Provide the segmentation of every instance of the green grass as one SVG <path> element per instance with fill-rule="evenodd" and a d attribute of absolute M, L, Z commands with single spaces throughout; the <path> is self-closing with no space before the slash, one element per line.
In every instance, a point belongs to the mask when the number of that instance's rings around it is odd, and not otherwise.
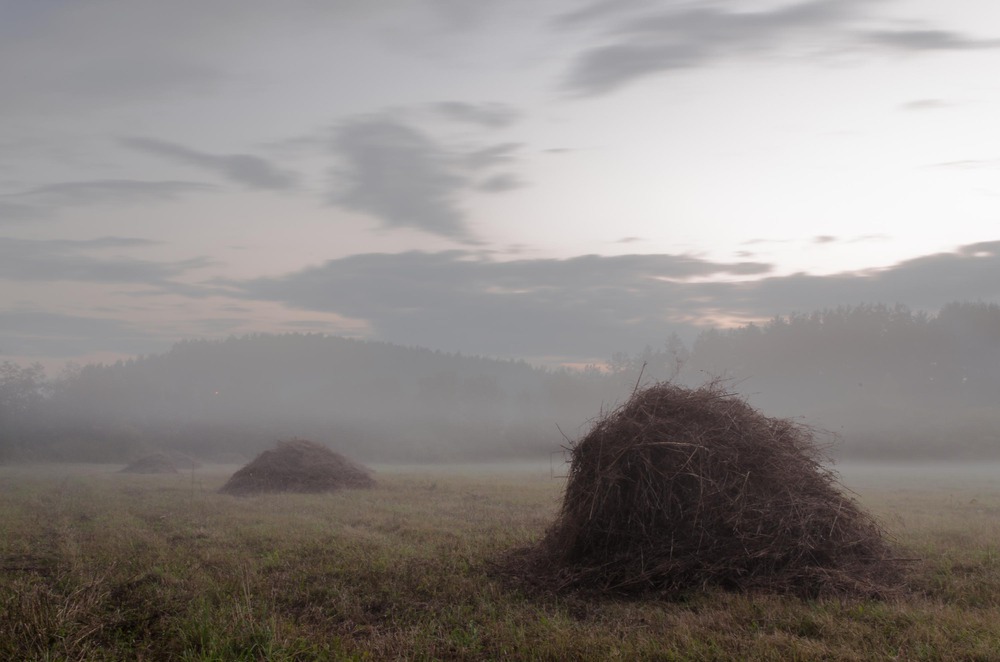
<path fill-rule="evenodd" d="M 864 505 L 881 517 L 913 562 L 906 596 L 887 602 L 826 600 L 806 602 L 788 597 L 707 592 L 673 602 L 528 595 L 496 578 L 492 565 L 508 550 L 536 541 L 554 516 L 563 484 L 545 474 L 381 471 L 377 489 L 325 495 L 284 495 L 238 498 L 215 493 L 229 475 L 220 470 L 170 476 L 126 476 L 93 466 L 32 469 L 0 466 L 0 660 L 38 660 L 587 659 L 726 660 L 999 660 L 1000 650 L 1000 483 L 988 480 L 864 479 L 854 484 Z"/>

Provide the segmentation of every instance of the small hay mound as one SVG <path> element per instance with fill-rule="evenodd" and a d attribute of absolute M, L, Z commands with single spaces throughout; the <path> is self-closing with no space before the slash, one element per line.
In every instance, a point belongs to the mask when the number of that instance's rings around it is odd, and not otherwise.
<path fill-rule="evenodd" d="M 899 579 L 899 567 L 878 523 L 840 490 L 835 475 L 823 466 L 823 458 L 810 429 L 788 420 L 765 417 L 716 382 L 693 390 L 664 382 L 634 393 L 628 402 L 595 423 L 589 434 L 571 448 L 572 460 L 561 513 L 538 546 L 512 557 L 511 562 L 530 583 L 549 589 L 674 593 L 713 586 L 739 591 L 762 590 L 813 597 L 823 595 L 886 596 Z"/>
<path fill-rule="evenodd" d="M 184 470 L 189 471 L 198 469 L 202 467 L 202 463 L 198 460 L 184 453 L 176 451 L 168 451 L 164 453 L 174 464 L 179 470 Z"/>
<path fill-rule="evenodd" d="M 333 491 L 345 488 L 370 488 L 375 484 L 369 469 L 350 460 L 324 446 L 308 440 L 293 439 L 278 442 L 277 447 L 263 452 L 251 462 L 236 472 L 222 488 L 221 492 L 236 495 L 243 495 L 272 492 L 316 493 Z"/>
<path fill-rule="evenodd" d="M 162 453 L 155 453 L 136 460 L 125 467 L 119 472 L 124 473 L 149 474 L 155 474 L 178 473 L 178 469 L 176 465 L 170 457 Z"/>

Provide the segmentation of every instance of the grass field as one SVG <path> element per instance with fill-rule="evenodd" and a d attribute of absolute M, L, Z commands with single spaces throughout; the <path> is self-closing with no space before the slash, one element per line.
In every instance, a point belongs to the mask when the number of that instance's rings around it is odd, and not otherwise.
<path fill-rule="evenodd" d="M 555 514 L 563 482 L 545 471 L 476 471 L 382 468 L 377 489 L 324 495 L 285 495 L 238 498 L 215 493 L 233 469 L 217 468 L 170 476 L 128 476 L 97 466 L 35 468 L 0 466 L 0 660 L 237 660 L 385 659 L 928 660 L 1000 660 L 1000 477 L 983 469 L 975 474 L 930 469 L 877 472 L 856 468 L 843 473 L 865 507 L 880 517 L 912 562 L 905 595 L 890 601 L 803 601 L 796 598 L 716 592 L 687 595 L 681 600 L 632 600 L 528 595 L 497 578 L 492 566 L 507 550 L 536 541 Z"/>

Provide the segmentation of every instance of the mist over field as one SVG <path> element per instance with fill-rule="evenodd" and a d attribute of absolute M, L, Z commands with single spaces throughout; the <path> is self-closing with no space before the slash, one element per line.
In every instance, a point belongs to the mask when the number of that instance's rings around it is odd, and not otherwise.
<path fill-rule="evenodd" d="M 774 319 L 766 324 L 704 331 L 689 342 L 668 333 L 662 346 L 612 354 L 606 363 L 578 370 L 535 367 L 523 361 L 506 361 L 314 334 L 247 335 L 220 341 L 185 341 L 164 353 L 107 364 L 72 365 L 56 376 L 46 376 L 39 367 L 4 363 L 0 377 L 0 457 L 5 461 L 124 462 L 155 451 L 178 451 L 206 461 L 243 462 L 280 439 L 296 437 L 315 440 L 361 460 L 388 463 L 445 463 L 547 459 L 583 435 L 593 419 L 627 399 L 634 388 L 661 380 L 692 386 L 718 379 L 767 415 L 786 417 L 817 428 L 817 438 L 840 460 L 923 461 L 1000 460 L 1000 415 L 994 406 L 1000 397 L 1000 305 L 953 302 L 935 314 L 915 313 L 902 306 L 860 305 Z"/>
<path fill-rule="evenodd" d="M 438 0 L 137 3 L 105 0 L 96 3 L 0 2 L 0 461 L 95 461 L 115 463 L 164 448 L 214 460 L 244 461 L 280 439 L 303 436 L 377 462 L 452 462 L 546 458 L 581 436 L 592 419 L 626 399 L 636 386 L 666 379 L 693 386 L 720 379 L 764 412 L 829 429 L 832 454 L 844 458 L 980 459 L 997 455 L 997 312 L 1000 290 L 998 89 L 982 84 L 1000 65 L 1000 5 L 972 0 L 957 3 L 721 0 L 704 5 L 673 0 L 543 0 L 484 3 Z"/>

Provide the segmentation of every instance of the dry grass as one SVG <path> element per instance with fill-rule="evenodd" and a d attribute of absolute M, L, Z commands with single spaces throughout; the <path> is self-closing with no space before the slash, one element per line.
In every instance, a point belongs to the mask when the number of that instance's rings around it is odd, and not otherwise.
<path fill-rule="evenodd" d="M 889 600 L 789 597 L 733 593 L 715 589 L 690 593 L 685 601 L 528 595 L 495 578 L 492 568 L 508 549 L 537 542 L 557 513 L 563 484 L 546 473 L 485 475 L 381 471 L 377 488 L 335 494 L 276 494 L 238 498 L 216 493 L 230 472 L 209 467 L 193 474 L 134 477 L 104 469 L 37 471 L 0 466 L 0 659 L 120 660 L 505 659 L 808 660 L 993 660 L 1000 649 L 1000 563 L 997 552 L 1000 483 L 957 480 L 938 488 L 924 480 L 887 485 L 884 481 L 852 482 L 863 504 L 885 520 L 908 553 L 923 560 L 909 569 L 905 582 L 913 590 Z"/>

